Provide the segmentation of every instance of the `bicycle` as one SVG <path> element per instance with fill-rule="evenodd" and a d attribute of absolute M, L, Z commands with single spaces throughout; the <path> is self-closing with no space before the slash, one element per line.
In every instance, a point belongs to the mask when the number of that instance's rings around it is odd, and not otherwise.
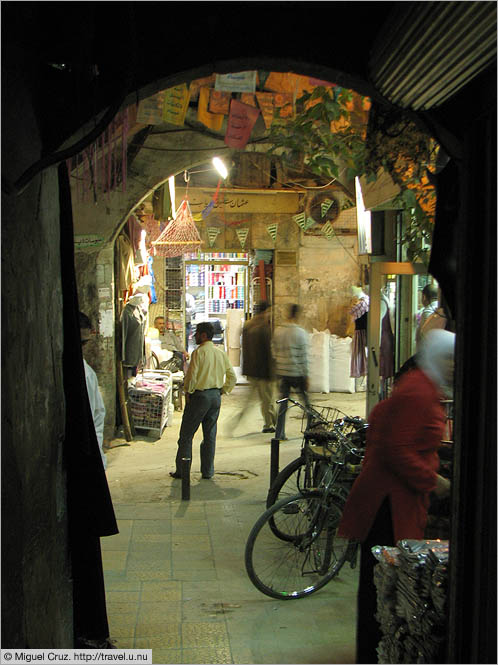
<path fill-rule="evenodd" d="M 368 425 L 365 420 L 359 417 L 351 417 L 332 407 L 307 407 L 294 400 L 288 398 L 288 400 L 303 410 L 303 440 L 300 455 L 281 470 L 272 482 L 267 494 L 266 507 L 268 508 L 285 496 L 291 496 L 306 489 L 310 489 L 317 486 L 327 462 L 327 458 L 330 454 L 329 450 L 322 445 L 322 436 L 332 428 L 339 430 L 350 438 L 353 447 L 350 457 L 347 461 L 352 464 L 360 464 L 363 457 L 363 452 Z M 343 492 L 346 497 L 349 490 Z M 278 400 L 278 404 L 285 400 Z"/>
<path fill-rule="evenodd" d="M 351 473 L 346 459 L 352 448 L 347 436 L 341 433 L 339 427 L 323 435 L 323 443 L 330 453 L 325 471 L 317 489 L 303 490 L 294 496 L 280 500 L 265 511 L 256 522 L 249 535 L 245 550 L 245 567 L 251 582 L 264 594 L 277 599 L 295 599 L 304 597 L 322 588 L 337 574 L 347 561 L 355 568 L 358 543 L 337 537 L 337 528 L 341 518 L 345 500 L 344 494 L 338 490 L 337 482 L 345 474 Z"/>

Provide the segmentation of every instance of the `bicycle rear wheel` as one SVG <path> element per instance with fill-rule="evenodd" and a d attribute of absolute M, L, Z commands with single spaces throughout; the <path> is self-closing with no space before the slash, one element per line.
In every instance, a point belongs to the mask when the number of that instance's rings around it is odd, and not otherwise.
<path fill-rule="evenodd" d="M 245 566 L 249 577 L 258 590 L 272 598 L 283 599 L 302 598 L 322 588 L 337 574 L 346 560 L 348 540 L 337 537 L 336 532 L 342 514 L 343 500 L 330 494 L 326 499 L 321 491 L 305 492 L 280 500 L 261 515 L 250 532 L 245 551 Z M 286 538 L 275 537 L 273 524 L 282 532 L 286 534 Z"/>

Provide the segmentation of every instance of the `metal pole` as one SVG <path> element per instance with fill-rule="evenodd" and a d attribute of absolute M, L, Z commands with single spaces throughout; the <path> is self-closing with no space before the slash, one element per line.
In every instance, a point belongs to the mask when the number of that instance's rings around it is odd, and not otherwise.
<path fill-rule="evenodd" d="M 181 463 L 182 487 L 182 500 L 190 500 L 190 470 L 191 458 L 182 458 Z"/>
<path fill-rule="evenodd" d="M 270 473 L 270 488 L 279 472 L 279 450 L 280 440 L 276 438 L 271 438 L 271 450 Z"/>

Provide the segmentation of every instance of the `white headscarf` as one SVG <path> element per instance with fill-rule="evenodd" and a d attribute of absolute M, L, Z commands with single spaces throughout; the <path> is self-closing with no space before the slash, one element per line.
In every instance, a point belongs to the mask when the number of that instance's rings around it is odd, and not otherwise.
<path fill-rule="evenodd" d="M 450 399 L 453 395 L 453 378 L 455 334 L 446 330 L 438 329 L 434 329 L 427 332 L 422 340 L 420 350 L 417 356 L 417 365 L 437 386 Z"/>

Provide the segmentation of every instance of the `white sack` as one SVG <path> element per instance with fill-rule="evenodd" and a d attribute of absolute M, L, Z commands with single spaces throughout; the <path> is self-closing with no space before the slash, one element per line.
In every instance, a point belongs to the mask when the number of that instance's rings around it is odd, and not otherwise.
<path fill-rule="evenodd" d="M 336 392 L 355 393 L 355 379 L 350 377 L 351 361 L 352 337 L 341 338 L 336 335 L 330 335 L 330 339 L 329 352 L 330 356 L 329 365 L 329 386 L 330 392 Z"/>
<path fill-rule="evenodd" d="M 329 344 L 330 332 L 327 330 L 320 332 L 314 330 L 310 337 L 310 365 L 309 388 L 309 392 L 320 392 L 329 393 Z"/>

